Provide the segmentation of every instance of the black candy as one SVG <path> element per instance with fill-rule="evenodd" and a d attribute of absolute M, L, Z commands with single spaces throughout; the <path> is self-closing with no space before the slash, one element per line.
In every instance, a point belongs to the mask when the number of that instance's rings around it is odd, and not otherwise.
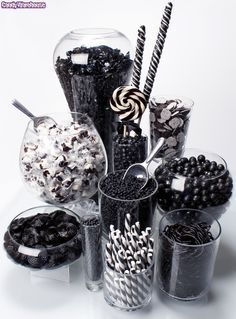
<path fill-rule="evenodd" d="M 124 180 L 122 179 L 125 171 L 118 171 L 113 173 L 108 174 L 105 178 L 101 180 L 100 185 L 101 192 L 100 197 L 100 205 L 103 227 L 103 228 L 108 235 L 110 225 L 112 224 L 123 232 L 125 216 L 128 212 L 131 215 L 132 223 L 139 220 L 140 222 L 141 230 L 148 226 L 152 226 L 153 215 L 156 207 L 156 199 L 153 193 L 155 192 L 156 184 L 154 180 L 150 179 L 145 187 L 141 190 L 142 182 L 135 177 L 129 176 Z M 147 197 L 147 198 L 139 201 L 139 199 Z M 153 194 L 153 196 L 149 195 Z"/>
<path fill-rule="evenodd" d="M 114 90 L 120 86 L 128 83 L 131 73 L 133 63 L 128 52 L 125 56 L 119 49 L 113 49 L 107 46 L 98 46 L 90 48 L 84 47 L 79 47 L 67 52 L 66 60 L 58 56 L 55 65 L 55 69 L 65 94 L 67 101 L 72 112 L 76 111 L 82 113 L 86 113 L 93 121 L 105 145 L 108 155 L 108 159 L 111 160 L 112 140 L 112 125 L 115 115 L 109 105 L 109 100 Z M 84 53 L 88 54 L 88 64 L 72 64 L 71 54 Z"/>
<path fill-rule="evenodd" d="M 113 137 L 113 152 L 112 156 L 113 162 L 113 169 L 114 171 L 119 170 L 126 169 L 131 165 L 135 163 L 139 163 L 144 161 L 147 156 L 147 138 L 144 136 L 138 136 L 138 135 L 133 137 L 131 136 L 124 137 L 118 134 Z"/>
<path fill-rule="evenodd" d="M 57 210 L 49 214 L 38 214 L 34 216 L 17 219 L 13 220 L 4 236 L 4 246 L 8 254 L 15 262 L 27 267 L 39 269 L 49 269 L 61 266 L 72 262 L 80 257 L 82 248 L 81 246 L 80 225 L 77 219 L 61 210 Z M 18 251 L 21 245 L 29 248 L 38 249 L 38 255 L 31 255 L 27 251 L 25 254 Z"/>
<path fill-rule="evenodd" d="M 156 169 L 155 174 L 156 179 L 159 183 L 159 187 L 157 193 L 158 202 L 161 208 L 165 211 L 169 211 L 177 208 L 192 207 L 190 208 L 202 209 L 208 207 L 221 205 L 227 202 L 231 196 L 233 187 L 233 181 L 229 173 L 222 164 L 218 164 L 214 161 L 210 161 L 201 153 L 197 158 L 193 157 L 189 159 L 183 158 L 171 160 L 165 164 Z M 172 181 L 178 182 L 178 176 L 186 177 L 183 191 L 172 187 Z M 191 166 L 191 173 L 185 168 Z M 176 194 L 178 194 L 178 199 L 176 201 Z M 181 179 L 179 179 L 179 180 L 181 184 Z"/>

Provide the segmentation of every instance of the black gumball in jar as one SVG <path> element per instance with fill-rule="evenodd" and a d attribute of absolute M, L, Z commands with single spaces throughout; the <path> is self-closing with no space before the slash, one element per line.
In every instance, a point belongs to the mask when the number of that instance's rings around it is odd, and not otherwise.
<path fill-rule="evenodd" d="M 117 134 L 113 135 L 112 148 L 112 156 L 113 170 L 115 171 L 119 170 L 126 169 L 131 165 L 135 163 L 139 163 L 144 161 L 147 156 L 148 141 L 147 136 L 143 135 L 141 130 L 139 126 L 135 123 L 127 123 L 119 122 L 117 125 Z M 126 134 L 124 134 L 125 132 L 126 129 Z"/>
<path fill-rule="evenodd" d="M 177 158 L 167 161 L 163 160 L 162 164 L 155 170 L 155 176 L 159 185 L 157 195 L 160 210 L 166 212 L 174 209 L 185 208 L 206 209 L 213 212 L 217 218 L 223 213 L 226 208 L 226 204 L 229 200 L 232 194 L 233 185 L 233 181 L 224 159 L 216 154 L 203 152 L 200 150 L 190 149 L 186 149 L 182 157 Z"/>

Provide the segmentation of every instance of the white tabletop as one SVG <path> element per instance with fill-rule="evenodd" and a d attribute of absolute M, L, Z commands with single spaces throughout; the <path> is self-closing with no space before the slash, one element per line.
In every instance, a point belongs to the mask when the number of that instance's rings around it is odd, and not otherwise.
<path fill-rule="evenodd" d="M 121 30 L 135 43 L 137 26 L 145 23 L 148 31 L 144 73 L 147 68 L 165 2 L 153 0 L 145 1 L 109 0 L 71 1 L 46 0 L 47 8 L 40 10 L 12 10 L 0 9 L 0 45 L 0 108 L 0 166 L 1 170 L 0 189 L 0 308 L 1 318 L 38 319 L 64 319 L 66 316 L 91 319 L 146 318 L 177 319 L 194 318 L 235 318 L 236 264 L 236 209 L 235 196 L 231 198 L 231 206 L 220 220 L 223 229 L 212 286 L 208 300 L 204 299 L 198 302 L 176 302 L 167 298 L 154 289 L 152 302 L 146 309 L 132 313 L 126 313 L 115 310 L 105 303 L 102 291 L 93 294 L 85 288 L 80 263 L 71 283 L 67 284 L 55 281 L 31 283 L 29 272 L 25 269 L 14 264 L 7 258 L 2 246 L 3 235 L 8 224 L 14 216 L 25 209 L 40 204 L 25 189 L 20 178 L 18 164 L 18 153 L 27 121 L 19 112 L 10 107 L 10 99 L 17 98 L 30 107 L 35 114 L 67 109 L 64 96 L 52 65 L 52 54 L 57 41 L 71 29 L 90 26 L 113 27 Z M 218 153 L 227 161 L 234 180 L 236 180 L 235 155 L 235 125 L 236 111 L 235 102 L 236 46 L 235 37 L 236 23 L 235 16 L 236 4 L 234 0 L 175 0 L 171 24 L 153 93 L 177 94 L 187 96 L 193 99 L 195 103 L 189 130 L 187 145 Z M 142 126 L 147 130 L 147 123 L 145 119 Z"/>

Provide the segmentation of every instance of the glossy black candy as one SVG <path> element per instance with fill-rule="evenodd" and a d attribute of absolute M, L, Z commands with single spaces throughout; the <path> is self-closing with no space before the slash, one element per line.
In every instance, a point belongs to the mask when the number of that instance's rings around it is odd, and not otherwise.
<path fill-rule="evenodd" d="M 57 210 L 48 214 L 37 214 L 33 216 L 17 218 L 12 221 L 4 237 L 4 246 L 8 254 L 15 262 L 27 267 L 42 269 L 49 269 L 61 266 L 64 264 L 70 263 L 79 258 L 81 254 L 81 247 L 80 224 L 75 216 L 70 215 L 61 210 Z"/>
<path fill-rule="evenodd" d="M 141 190 L 142 182 L 135 177 L 129 176 L 124 180 L 122 179 L 125 171 L 118 171 L 109 174 L 101 180 L 99 185 L 100 189 L 100 207 L 103 225 L 103 229 L 108 235 L 110 225 L 113 224 L 115 228 L 123 231 L 125 215 L 130 212 L 133 223 L 139 219 L 142 230 L 143 229 L 148 226 L 152 226 L 153 215 L 156 207 L 156 200 L 155 196 L 151 196 L 156 191 L 156 184 L 154 179 L 150 179 L 145 187 Z"/>
<path fill-rule="evenodd" d="M 155 176 L 159 184 L 157 196 L 160 207 L 165 211 L 169 211 L 173 209 L 186 207 L 189 208 L 203 209 L 203 208 L 221 205 L 227 202 L 231 196 L 233 187 L 233 181 L 228 171 L 223 164 L 218 164 L 214 161 L 209 161 L 202 153 L 199 156 L 195 157 L 175 159 L 170 161 L 156 169 Z M 179 184 L 180 188 L 173 186 L 175 184 Z"/>

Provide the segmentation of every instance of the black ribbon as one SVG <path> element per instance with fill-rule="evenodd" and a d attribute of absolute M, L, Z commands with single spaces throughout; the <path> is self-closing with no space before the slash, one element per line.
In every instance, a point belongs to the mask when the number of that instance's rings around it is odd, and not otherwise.
<path fill-rule="evenodd" d="M 129 136 L 132 131 L 138 136 L 141 136 L 142 132 L 142 130 L 137 123 L 136 123 L 129 121 L 125 121 L 121 122 L 118 122 L 114 123 L 116 130 L 119 135 L 123 135 L 124 133 L 124 127 L 126 127 L 126 132 L 127 132 Z"/>

